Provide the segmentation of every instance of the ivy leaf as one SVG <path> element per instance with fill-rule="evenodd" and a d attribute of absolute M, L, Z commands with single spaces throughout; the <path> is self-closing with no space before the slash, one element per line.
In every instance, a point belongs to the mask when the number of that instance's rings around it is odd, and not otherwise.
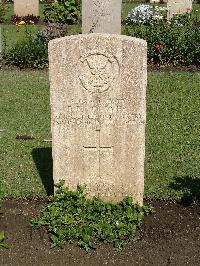
<path fill-rule="evenodd" d="M 4 243 L 0 243 L 0 247 L 7 249 L 9 249 L 10 248 L 8 244 Z"/>
<path fill-rule="evenodd" d="M 0 242 L 1 242 L 5 239 L 5 235 L 3 231 L 0 231 Z"/>

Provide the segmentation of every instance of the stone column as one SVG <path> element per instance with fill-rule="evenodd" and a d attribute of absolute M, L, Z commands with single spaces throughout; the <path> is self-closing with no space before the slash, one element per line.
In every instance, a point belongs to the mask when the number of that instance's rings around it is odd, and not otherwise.
<path fill-rule="evenodd" d="M 122 0 L 82 0 L 82 32 L 83 34 L 94 33 L 104 33 L 117 34 L 121 34 L 121 10 Z"/>

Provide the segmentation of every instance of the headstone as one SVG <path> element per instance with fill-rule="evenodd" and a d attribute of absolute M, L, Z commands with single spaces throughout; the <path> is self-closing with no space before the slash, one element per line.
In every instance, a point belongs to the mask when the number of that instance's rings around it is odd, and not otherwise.
<path fill-rule="evenodd" d="M 192 11 L 192 0 L 168 0 L 167 5 L 168 12 L 167 15 L 167 19 L 170 20 L 174 15 L 178 14 L 191 13 Z"/>
<path fill-rule="evenodd" d="M 102 33 L 117 34 L 121 34 L 121 10 L 122 0 L 83 0 L 82 3 L 82 32 L 83 34 L 94 33 Z"/>
<path fill-rule="evenodd" d="M 39 0 L 14 0 L 14 14 L 18 16 L 25 16 L 30 15 L 39 16 Z"/>
<path fill-rule="evenodd" d="M 61 179 L 65 180 L 70 189 L 76 189 L 77 184 L 86 184 L 86 191 L 89 196 L 95 195 L 107 201 L 117 202 L 126 196 L 133 196 L 141 205 L 143 200 L 144 176 L 145 136 L 145 130 L 146 112 L 145 108 L 147 73 L 147 50 L 146 41 L 121 35 L 97 34 L 70 36 L 50 41 L 49 48 L 51 100 L 52 130 L 53 168 L 54 182 L 56 183 Z"/>

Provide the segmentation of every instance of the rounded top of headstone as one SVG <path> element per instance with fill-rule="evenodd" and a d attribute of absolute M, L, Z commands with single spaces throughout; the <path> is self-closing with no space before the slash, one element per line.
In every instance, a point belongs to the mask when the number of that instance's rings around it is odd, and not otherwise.
<path fill-rule="evenodd" d="M 93 33 L 89 34 L 86 34 L 72 35 L 59 38 L 54 39 L 49 42 L 49 46 L 57 44 L 61 42 L 64 42 L 65 40 L 72 41 L 88 39 L 88 40 L 93 39 L 103 38 L 108 39 L 114 39 L 123 41 L 127 41 L 131 42 L 138 43 L 138 45 L 145 46 L 145 47 L 147 46 L 147 42 L 145 40 L 137 38 L 124 35 L 113 34 L 99 33 Z"/>

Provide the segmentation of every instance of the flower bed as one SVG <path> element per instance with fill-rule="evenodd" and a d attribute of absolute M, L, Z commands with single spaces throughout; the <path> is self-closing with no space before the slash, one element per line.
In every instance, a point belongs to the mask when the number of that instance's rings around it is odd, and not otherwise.
<path fill-rule="evenodd" d="M 166 21 L 166 9 L 157 7 L 152 7 L 148 5 L 141 5 L 130 11 L 127 18 L 126 33 L 127 35 L 139 38 L 146 39 L 148 46 L 148 63 L 151 63 L 159 65 L 171 65 L 175 66 L 180 65 L 193 65 L 200 66 L 200 22 L 190 14 L 177 15 L 170 21 Z"/>

